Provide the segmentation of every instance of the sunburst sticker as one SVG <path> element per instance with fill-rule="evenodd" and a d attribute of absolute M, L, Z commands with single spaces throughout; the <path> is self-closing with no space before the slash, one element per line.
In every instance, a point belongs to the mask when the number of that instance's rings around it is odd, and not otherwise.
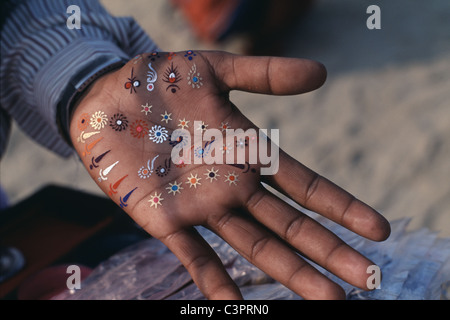
<path fill-rule="evenodd" d="M 234 172 L 230 173 L 229 171 L 228 175 L 225 175 L 226 180 L 224 181 L 227 182 L 228 182 L 231 187 L 232 184 L 237 185 L 237 181 L 239 181 L 238 179 L 238 175 Z"/>
<path fill-rule="evenodd" d="M 216 181 L 218 176 L 219 178 L 218 171 L 220 170 L 214 170 L 214 167 L 210 168 L 212 169 L 207 169 L 207 172 L 203 175 L 205 175 L 207 180 L 208 178 L 212 183 L 215 179 Z"/>
<path fill-rule="evenodd" d="M 191 173 L 190 177 L 187 178 L 188 182 L 190 186 L 191 187 L 195 187 L 196 189 L 197 185 L 201 185 L 201 183 L 199 181 L 202 179 L 197 177 L 197 174 L 195 174 L 195 176 Z"/>
<path fill-rule="evenodd" d="M 97 111 L 92 115 L 90 120 L 90 124 L 95 130 L 99 130 L 105 127 L 106 124 L 108 119 L 106 114 L 102 111 Z"/>
<path fill-rule="evenodd" d="M 189 127 L 188 125 L 189 121 L 184 118 L 182 119 L 180 119 L 179 122 L 178 126 L 182 128 L 180 129 L 184 129 Z"/>
<path fill-rule="evenodd" d="M 221 125 L 221 130 L 224 132 L 226 132 L 227 129 L 231 129 L 228 123 L 229 122 L 222 122 Z"/>
<path fill-rule="evenodd" d="M 176 182 L 178 181 L 174 181 L 174 183 L 169 183 L 169 186 L 165 189 L 169 190 L 168 193 L 171 194 L 171 192 L 174 196 L 178 193 L 181 193 L 181 191 L 179 191 L 183 189 L 183 187 L 181 187 L 182 182 L 178 183 Z"/>
<path fill-rule="evenodd" d="M 205 124 L 202 120 L 201 123 L 198 124 L 197 130 L 201 131 L 202 132 L 206 131 L 208 126 L 209 125 Z"/>

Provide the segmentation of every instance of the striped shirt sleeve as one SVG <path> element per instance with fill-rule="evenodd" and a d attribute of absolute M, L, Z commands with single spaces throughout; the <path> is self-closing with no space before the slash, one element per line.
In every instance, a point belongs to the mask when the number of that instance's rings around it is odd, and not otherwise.
<path fill-rule="evenodd" d="M 13 118 L 25 133 L 42 145 L 64 157 L 71 155 L 74 151 L 64 140 L 60 134 L 57 124 L 57 106 L 68 83 L 74 74 L 101 57 L 118 58 L 126 61 L 140 53 L 159 50 L 152 40 L 131 17 L 112 17 L 97 0 L 45 0 L 33 1 L 29 0 L 18 5 L 5 21 L 1 35 L 1 58 L 0 73 L 1 77 L 0 110 L 0 155 L 4 150 L 10 125 L 9 118 Z M 66 12 L 69 5 L 77 5 L 80 9 L 81 29 L 69 29 L 66 24 L 68 18 L 71 14 Z"/>

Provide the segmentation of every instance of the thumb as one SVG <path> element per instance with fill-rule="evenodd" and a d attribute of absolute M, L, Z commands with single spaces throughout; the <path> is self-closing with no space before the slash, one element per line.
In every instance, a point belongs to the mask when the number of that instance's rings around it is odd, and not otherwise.
<path fill-rule="evenodd" d="M 239 90 L 256 93 L 279 95 L 288 95 L 299 94 L 312 91 L 322 86 L 326 79 L 326 69 L 321 63 L 307 59 L 276 57 L 262 57 L 242 56 L 224 52 L 216 53 L 205 53 L 205 55 L 208 59 L 214 68 L 217 77 L 222 83 L 224 87 L 224 91 Z"/>

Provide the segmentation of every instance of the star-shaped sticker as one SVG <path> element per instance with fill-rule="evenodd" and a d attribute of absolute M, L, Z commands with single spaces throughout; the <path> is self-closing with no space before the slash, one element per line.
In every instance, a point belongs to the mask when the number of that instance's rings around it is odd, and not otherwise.
<path fill-rule="evenodd" d="M 180 118 L 178 126 L 182 128 L 180 129 L 184 129 L 189 127 L 188 125 L 189 121 L 185 120 L 185 118 L 181 119 Z"/>
<path fill-rule="evenodd" d="M 161 122 L 166 122 L 166 125 L 171 119 L 172 121 L 171 117 L 172 113 L 170 113 L 168 114 L 166 110 L 164 114 L 161 114 L 162 117 Z"/>
<path fill-rule="evenodd" d="M 158 205 L 161 205 L 162 207 L 161 201 L 165 200 L 162 198 L 161 197 L 162 193 L 159 194 L 159 196 L 155 190 L 155 194 L 151 196 L 151 198 L 148 202 L 152 203 L 151 204 L 151 207 L 155 206 L 155 208 L 158 208 Z"/>
<path fill-rule="evenodd" d="M 149 106 L 147 102 L 146 105 L 141 105 L 142 109 L 141 112 L 144 112 L 146 116 L 147 115 L 149 114 L 147 113 L 152 113 L 151 109 L 152 107 L 153 106 Z"/>

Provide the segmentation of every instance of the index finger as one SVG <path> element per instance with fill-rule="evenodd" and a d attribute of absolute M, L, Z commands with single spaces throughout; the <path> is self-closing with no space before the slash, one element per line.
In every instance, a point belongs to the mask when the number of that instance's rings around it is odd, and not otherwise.
<path fill-rule="evenodd" d="M 381 241 L 387 239 L 390 233 L 390 226 L 387 220 L 380 214 L 372 208 L 338 186 L 300 163 L 281 150 L 280 151 L 280 163 L 278 172 L 274 175 L 270 176 L 266 176 L 267 183 L 276 189 L 289 197 L 304 207 L 320 214 L 356 233 L 369 239 L 376 241 Z"/>

